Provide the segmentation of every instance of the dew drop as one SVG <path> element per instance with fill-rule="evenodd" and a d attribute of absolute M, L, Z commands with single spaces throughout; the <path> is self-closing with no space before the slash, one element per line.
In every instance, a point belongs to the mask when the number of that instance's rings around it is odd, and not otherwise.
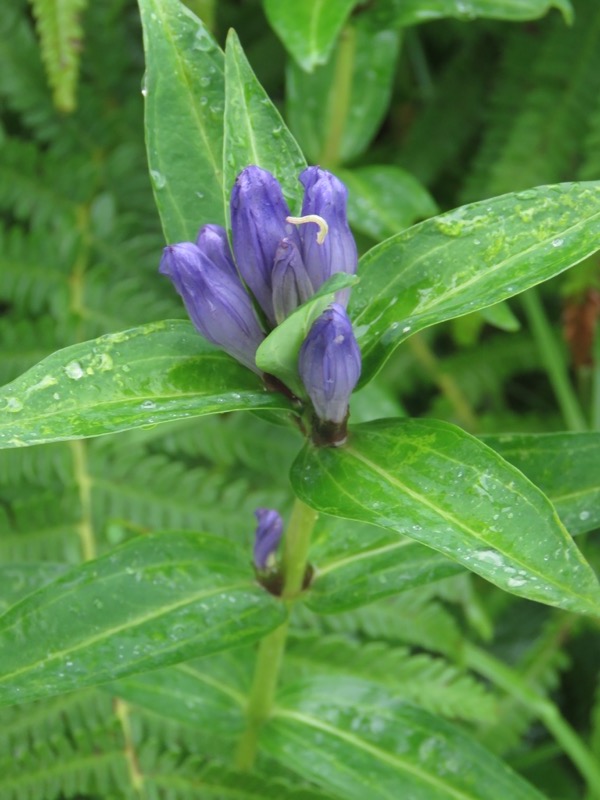
<path fill-rule="evenodd" d="M 75 361 L 70 361 L 64 368 L 65 374 L 70 378 L 74 380 L 78 380 L 84 376 L 84 371 L 79 362 Z"/>

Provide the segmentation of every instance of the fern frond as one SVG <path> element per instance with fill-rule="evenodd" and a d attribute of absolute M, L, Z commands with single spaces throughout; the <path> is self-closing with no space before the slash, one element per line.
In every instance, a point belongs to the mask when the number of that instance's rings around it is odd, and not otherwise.
<path fill-rule="evenodd" d="M 488 126 L 462 194 L 464 202 L 536 185 L 572 179 L 576 176 L 580 149 L 586 133 L 589 108 L 594 102 L 600 89 L 600 10 L 594 0 L 582 0 L 577 6 L 576 20 L 572 28 L 566 29 L 558 17 L 547 18 L 535 28 L 519 28 L 509 35 L 497 84 L 492 96 Z"/>
<path fill-rule="evenodd" d="M 294 612 L 294 619 L 299 626 L 315 631 L 350 634 L 362 641 L 367 640 L 387 642 L 393 644 L 405 644 L 420 647 L 452 657 L 459 655 L 461 636 L 457 623 L 439 602 L 423 600 L 413 591 L 404 593 L 391 601 L 383 601 L 348 612 L 332 615 L 316 615 L 305 607 L 297 606 Z"/>
<path fill-rule="evenodd" d="M 61 112 L 72 112 L 75 107 L 75 96 L 83 38 L 83 32 L 80 17 L 87 4 L 86 0 L 68 0 L 68 2 L 53 0 L 31 0 L 39 34 L 43 59 L 45 63 L 49 82 L 52 87 L 55 105 Z"/>
<path fill-rule="evenodd" d="M 439 657 L 435 658 L 425 654 L 412 655 L 408 648 L 393 648 L 382 642 L 358 643 L 345 637 L 335 636 L 301 636 L 293 638 L 289 651 L 289 673 L 301 673 L 330 672 L 353 675 L 384 684 L 390 687 L 396 696 L 423 707 L 430 711 L 450 718 L 469 721 L 490 722 L 494 720 L 496 711 L 496 699 L 483 684 L 466 671 Z"/>
<path fill-rule="evenodd" d="M 570 662 L 569 658 L 562 648 L 564 632 L 564 619 L 550 619 L 517 668 L 520 676 L 532 688 L 545 695 L 551 694 L 559 683 L 561 672 L 568 668 Z M 532 723 L 533 713 L 511 696 L 499 701 L 497 716 L 493 724 L 482 729 L 480 739 L 485 746 L 501 755 L 515 748 Z"/>

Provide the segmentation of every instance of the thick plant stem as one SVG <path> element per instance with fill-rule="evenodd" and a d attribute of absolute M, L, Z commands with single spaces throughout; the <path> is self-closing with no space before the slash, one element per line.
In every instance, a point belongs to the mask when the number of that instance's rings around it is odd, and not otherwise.
<path fill-rule="evenodd" d="M 500 661 L 477 647 L 467 645 L 465 649 L 465 661 L 469 667 L 506 692 L 527 708 L 542 722 L 577 768 L 586 782 L 593 797 L 600 799 L 600 765 L 581 739 L 564 719 L 555 704 L 538 693 L 527 684 L 520 675 Z"/>
<path fill-rule="evenodd" d="M 537 290 L 533 288 L 522 294 L 521 299 L 530 328 L 540 352 L 545 367 L 565 423 L 570 431 L 579 432 L 587 430 L 586 420 L 568 375 L 564 358 L 552 329 L 547 318 Z"/>
<path fill-rule="evenodd" d="M 272 711 L 287 635 L 288 623 L 287 621 L 262 639 L 260 644 L 246 712 L 247 725 L 238 746 L 235 763 L 236 767 L 241 770 L 250 770 L 253 766 L 257 753 L 260 730 Z M 307 564 L 307 559 L 310 539 L 318 514 L 296 498 L 289 524 L 284 539 L 282 600 L 291 605 L 302 590 Z"/>

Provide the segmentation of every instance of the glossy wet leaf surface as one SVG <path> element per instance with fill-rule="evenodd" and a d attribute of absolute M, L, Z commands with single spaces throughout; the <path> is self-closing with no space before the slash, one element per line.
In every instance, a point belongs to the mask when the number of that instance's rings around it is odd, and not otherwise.
<path fill-rule="evenodd" d="M 303 188 L 298 179 L 298 175 L 307 165 L 301 150 L 286 126 L 279 112 L 255 76 L 234 31 L 229 32 L 226 49 L 226 90 L 224 160 L 225 190 L 228 198 L 237 174 L 248 165 L 256 165 L 269 171 L 279 180 L 285 197 L 293 214 L 300 211 L 303 193 Z"/>
<path fill-rule="evenodd" d="M 372 525 L 327 517 L 321 517 L 310 551 L 310 561 L 316 571 L 314 581 L 305 599 L 310 608 L 319 613 L 335 613 L 370 603 L 376 600 L 431 583 L 462 572 L 464 568 L 441 554 L 408 538 Z"/>
<path fill-rule="evenodd" d="M 0 617 L 0 704 L 10 704 L 58 694 L 83 686 L 96 684 L 256 641 L 282 622 L 286 613 L 281 603 L 256 584 L 245 552 L 222 539 L 194 533 L 159 533 L 137 538 L 105 556 L 75 568 L 18 603 Z"/>
<path fill-rule="evenodd" d="M 588 532 L 600 527 L 600 432 L 591 431 L 586 433 L 510 434 L 483 437 L 483 441 L 529 477 L 551 500 L 566 528 L 573 535 Z"/>
<path fill-rule="evenodd" d="M 377 526 L 322 516 L 313 537 L 310 559 L 316 570 L 315 578 L 305 602 L 318 613 L 334 613 L 370 603 L 378 599 L 434 582 L 462 571 L 462 566 L 428 547 Z M 591 531 L 600 526 L 600 434 L 591 432 L 586 434 L 566 433 L 534 435 L 516 434 L 483 437 L 485 442 L 521 471 L 551 500 L 567 530 L 573 535 Z"/>
<path fill-rule="evenodd" d="M 189 417 L 242 409 L 290 409 L 289 403 L 283 395 L 265 390 L 259 377 L 204 340 L 187 321 L 166 321 L 143 326 L 72 346 L 51 355 L 7 386 L 0 389 L 0 447 L 15 447 L 66 439 L 93 436 Z"/>
<path fill-rule="evenodd" d="M 387 800 L 405 797 L 414 800 L 498 800 L 505 797 L 514 800 L 542 800 L 542 796 L 498 759 L 456 728 L 423 710 L 401 702 L 389 691 L 367 681 L 337 677 L 306 680 L 280 694 L 273 719 L 265 726 L 261 741 L 267 752 L 289 769 L 348 800 Z"/>
<path fill-rule="evenodd" d="M 146 121 L 148 161 L 156 201 L 166 239 L 170 243 L 194 240 L 201 225 L 210 222 L 224 224 L 223 176 L 222 165 L 224 97 L 224 55 L 202 22 L 183 4 L 175 0 L 140 0 L 139 5 L 142 19 L 147 67 L 143 85 Z"/>
<path fill-rule="evenodd" d="M 353 427 L 348 443 L 340 448 L 320 448 L 306 445 L 292 468 L 292 484 L 301 500 L 325 513 L 375 524 L 418 541 L 450 557 L 510 593 L 582 613 L 600 614 L 600 587 L 592 571 L 557 516 L 548 499 L 525 476 L 481 442 L 448 423 L 431 420 L 383 420 Z"/>
<path fill-rule="evenodd" d="M 494 304 L 560 273 L 600 249 L 600 182 L 587 182 L 543 187 L 506 195 L 464 206 L 414 226 L 373 248 L 360 259 L 358 270 L 361 281 L 351 295 L 349 310 L 363 357 L 362 384 L 366 383 L 379 369 L 396 347 L 410 335 L 429 326 Z"/>

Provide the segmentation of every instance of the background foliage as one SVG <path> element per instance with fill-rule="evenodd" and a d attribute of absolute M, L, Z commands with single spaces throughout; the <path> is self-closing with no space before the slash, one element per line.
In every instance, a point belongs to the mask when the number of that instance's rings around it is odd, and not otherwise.
<path fill-rule="evenodd" d="M 311 40 L 300 20 L 280 14 L 282 3 L 190 2 L 223 44 L 228 27 L 233 26 L 258 77 L 283 114 L 308 160 L 338 171 L 351 188 L 351 218 L 362 249 L 441 209 L 545 183 L 600 178 L 600 10 L 594 0 L 575 0 L 573 25 L 541 1 L 514 21 L 490 19 L 482 3 L 377 3 L 350 16 L 353 3 L 331 3 L 337 12 L 315 28 L 331 35 Z M 15 0 L 2 12 L 0 59 L 0 276 L 0 384 L 9 381 L 58 348 L 155 320 L 183 316 L 176 296 L 155 271 L 164 242 L 145 162 L 142 98 L 144 63 L 139 11 L 129 0 L 67 4 L 67 19 L 54 20 L 50 2 L 35 2 L 39 40 L 30 6 Z M 290 684 L 315 672 L 375 681 L 385 689 L 467 729 L 552 798 L 581 798 L 582 779 L 550 734 L 557 706 L 600 759 L 600 706 L 597 689 L 600 638 L 597 623 L 516 598 L 462 573 L 355 609 L 346 598 L 331 616 L 298 609 L 286 672 Z M 258 416 L 229 414 L 94 439 L 0 452 L 0 609 L 72 565 L 153 530 L 206 531 L 251 546 L 254 507 L 265 505 L 290 510 L 286 476 L 301 439 L 285 428 L 273 435 L 269 422 Z M 242 650 L 0 712 L 0 798 L 175 798 L 216 796 L 326 798 L 314 783 L 299 785 L 290 763 L 282 766 L 266 753 L 259 776 L 242 779 L 223 766 L 243 723 L 235 698 L 249 687 L 248 660 Z M 600 428 L 598 359 L 593 356 L 594 317 L 600 305 L 600 268 L 597 256 L 491 316 L 476 313 L 418 333 L 397 350 L 375 382 L 355 397 L 353 420 L 409 414 L 456 422 L 475 434 Z M 322 518 L 316 548 L 336 535 L 375 536 L 372 529 Z M 565 405 L 560 380 L 571 376 L 583 411 Z M 336 70 L 346 77 L 345 92 L 326 92 Z M 592 534 L 581 546 L 592 564 L 600 557 Z M 228 696 L 206 691 L 216 677 L 231 689 Z M 220 726 L 204 730 L 200 721 L 210 714 Z M 79 84 L 73 76 L 81 47 Z M 422 23 L 427 8 L 438 20 Z"/>

